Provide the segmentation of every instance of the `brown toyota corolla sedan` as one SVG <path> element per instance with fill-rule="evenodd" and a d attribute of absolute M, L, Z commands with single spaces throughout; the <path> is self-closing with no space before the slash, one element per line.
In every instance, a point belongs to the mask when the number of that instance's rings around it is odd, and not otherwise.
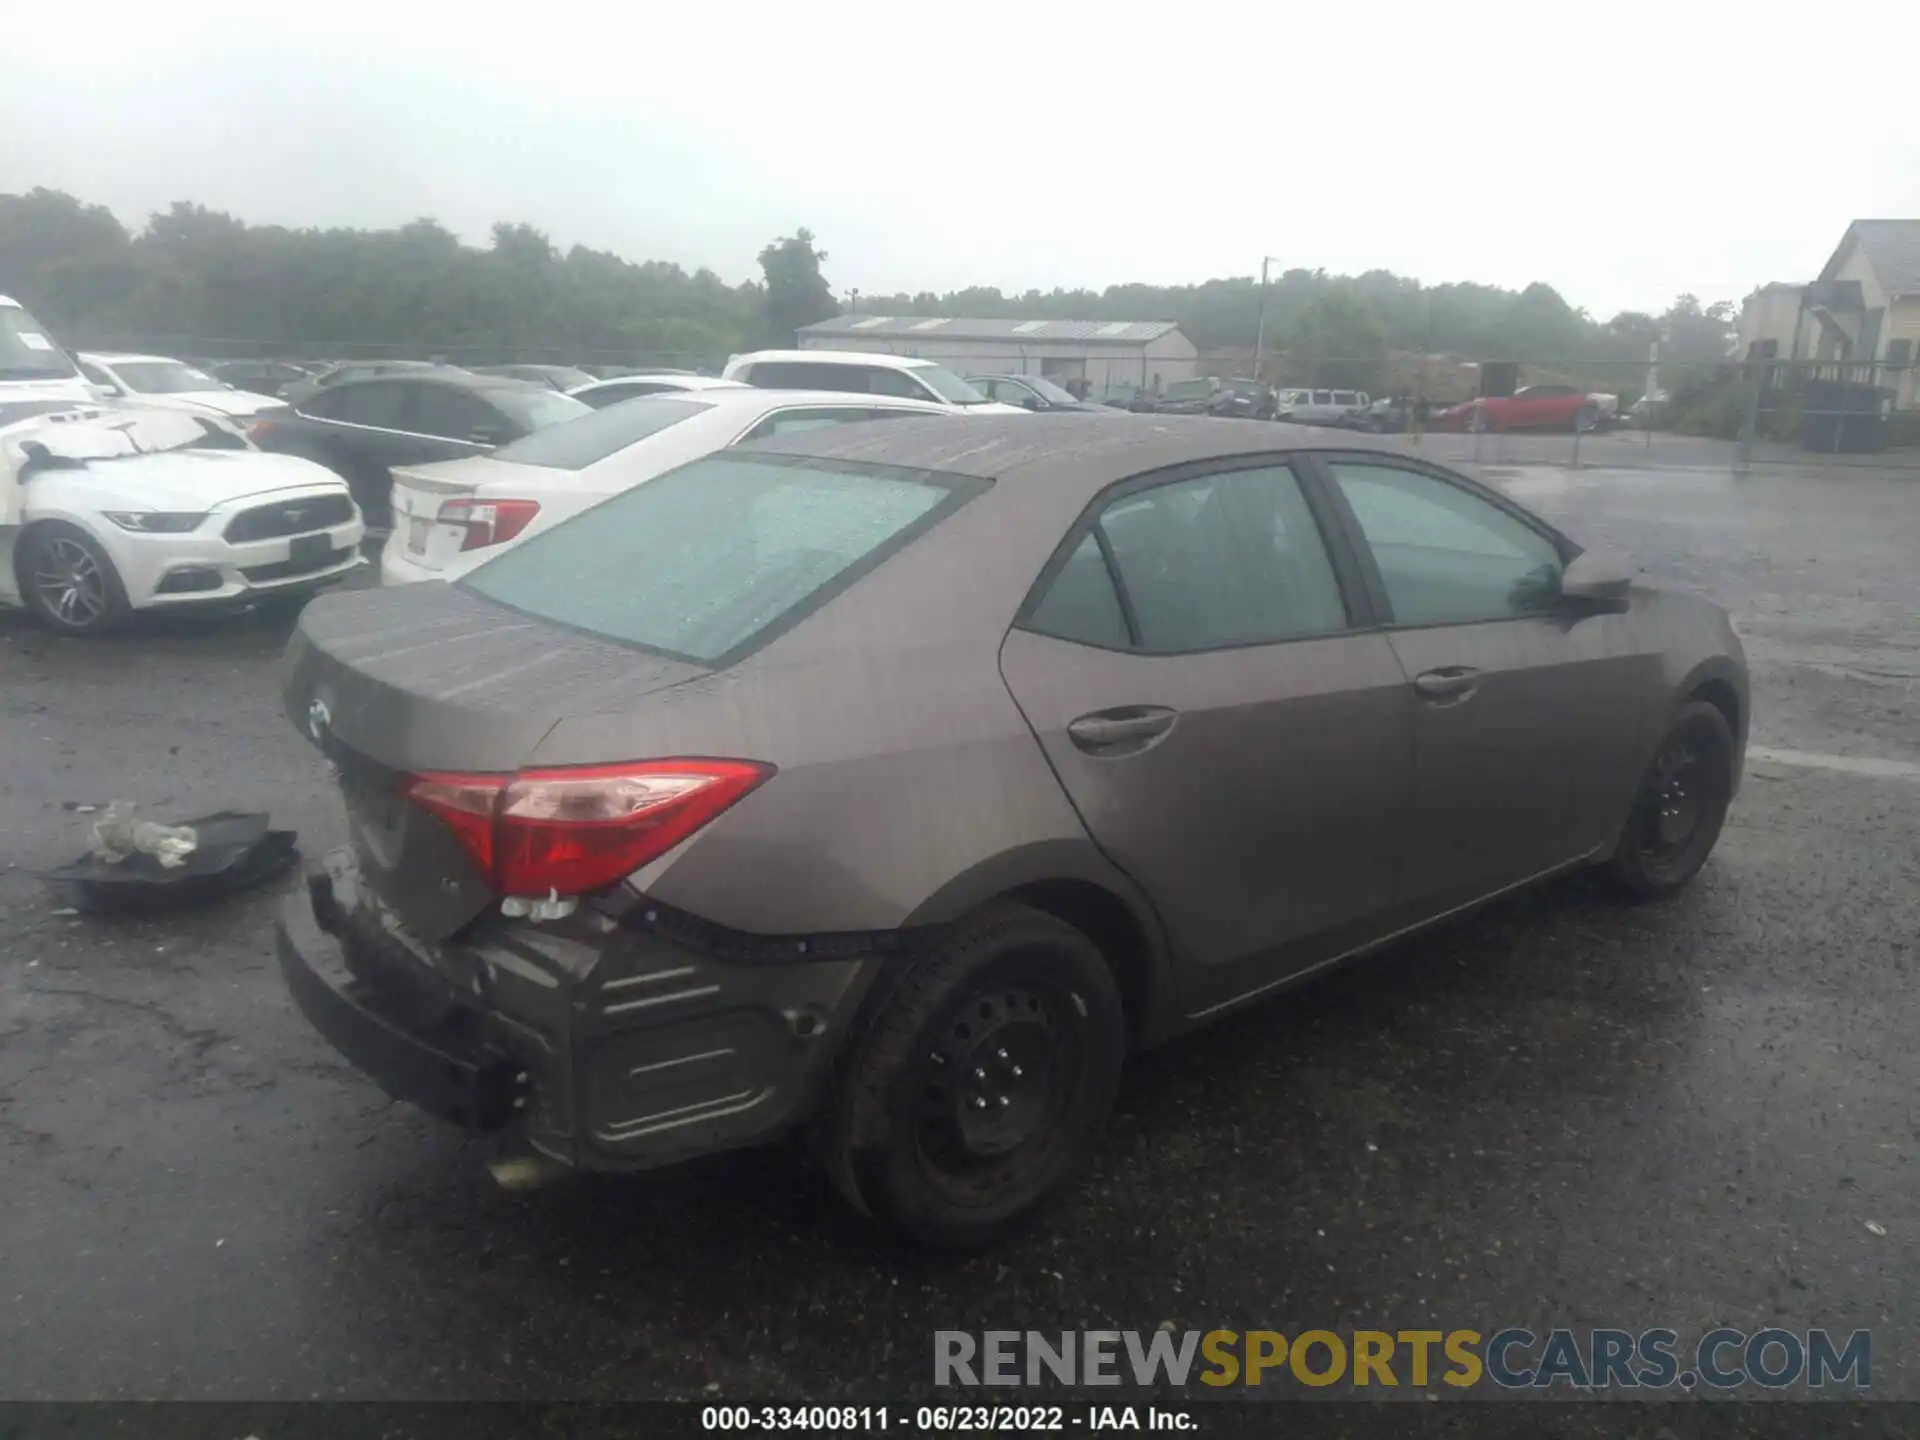
<path fill-rule="evenodd" d="M 1396 937 L 1541 877 L 1591 864 L 1635 897 L 1672 893 L 1704 864 L 1738 784 L 1749 721 L 1741 644 L 1716 606 L 1649 586 L 1494 492 L 1380 442 L 1308 429 L 1263 432 L 1204 418 L 1065 416 L 887 421 L 779 437 L 688 464 L 508 551 L 460 581 L 325 597 L 306 608 L 288 655 L 287 710 L 337 767 L 353 843 L 327 859 L 283 918 L 282 964 L 296 1000 L 321 1033 L 393 1095 L 502 1138 L 498 1173 L 641 1168 L 800 1131 L 852 1203 L 929 1244 L 977 1244 L 1064 1188 L 1095 1146 L 1124 1057 Z"/>

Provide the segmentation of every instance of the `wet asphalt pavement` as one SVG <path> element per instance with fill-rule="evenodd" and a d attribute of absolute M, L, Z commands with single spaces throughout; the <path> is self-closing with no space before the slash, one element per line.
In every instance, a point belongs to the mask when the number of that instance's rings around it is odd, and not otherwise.
<path fill-rule="evenodd" d="M 934 1329 L 1435 1328 L 1533 1326 L 1873 1328 L 1875 1393 L 1920 1398 L 1920 1109 L 1920 617 L 1920 478 L 1838 473 L 1511 469 L 1490 475 L 1587 542 L 1627 549 L 1657 575 L 1701 588 L 1732 609 L 1754 664 L 1756 757 L 1716 857 L 1691 892 L 1667 905 L 1626 909 L 1568 881 L 1412 942 L 1133 1064 L 1095 1173 L 1045 1224 L 985 1257 L 933 1261 L 881 1244 L 785 1151 L 737 1156 L 666 1176 L 578 1182 L 525 1197 L 497 1192 L 481 1166 L 483 1147 L 385 1100 L 306 1028 L 285 997 L 270 950 L 271 894 L 164 921 L 112 923 L 59 916 L 35 874 L 82 849 L 86 818 L 62 806 L 127 797 L 157 816 L 264 805 L 316 855 L 344 828 L 319 760 L 276 710 L 282 619 L 152 625 L 108 643 L 66 643 L 0 615 L 0 1397 L 360 1398 L 905 1397 L 928 1388 Z M 1863 774 L 1847 758 L 1904 762 Z"/>

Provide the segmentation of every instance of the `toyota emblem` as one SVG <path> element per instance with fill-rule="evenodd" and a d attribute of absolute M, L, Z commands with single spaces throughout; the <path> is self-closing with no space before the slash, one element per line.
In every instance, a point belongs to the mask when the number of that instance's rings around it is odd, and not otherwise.
<path fill-rule="evenodd" d="M 310 735 L 316 744 L 322 743 L 326 732 L 332 721 L 330 709 L 323 700 L 315 699 L 310 704 L 307 714 L 307 724 Z"/>

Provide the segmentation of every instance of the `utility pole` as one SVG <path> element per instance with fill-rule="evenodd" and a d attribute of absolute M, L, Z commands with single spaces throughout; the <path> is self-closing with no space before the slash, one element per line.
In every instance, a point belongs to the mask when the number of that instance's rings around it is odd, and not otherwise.
<path fill-rule="evenodd" d="M 1256 344 L 1252 378 L 1257 382 L 1261 380 L 1264 360 L 1264 340 L 1270 256 L 1262 256 Z"/>

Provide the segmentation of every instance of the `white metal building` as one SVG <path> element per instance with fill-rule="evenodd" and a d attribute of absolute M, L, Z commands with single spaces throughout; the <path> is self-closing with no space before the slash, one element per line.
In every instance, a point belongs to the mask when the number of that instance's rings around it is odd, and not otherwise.
<path fill-rule="evenodd" d="M 1162 387 L 1196 375 L 1197 350 L 1173 322 L 980 319 L 850 314 L 806 326 L 797 333 L 800 347 L 902 354 L 934 360 L 962 374 L 1034 374 L 1058 381 L 1085 379 L 1097 394 L 1118 383 L 1150 388 L 1157 379 Z"/>

